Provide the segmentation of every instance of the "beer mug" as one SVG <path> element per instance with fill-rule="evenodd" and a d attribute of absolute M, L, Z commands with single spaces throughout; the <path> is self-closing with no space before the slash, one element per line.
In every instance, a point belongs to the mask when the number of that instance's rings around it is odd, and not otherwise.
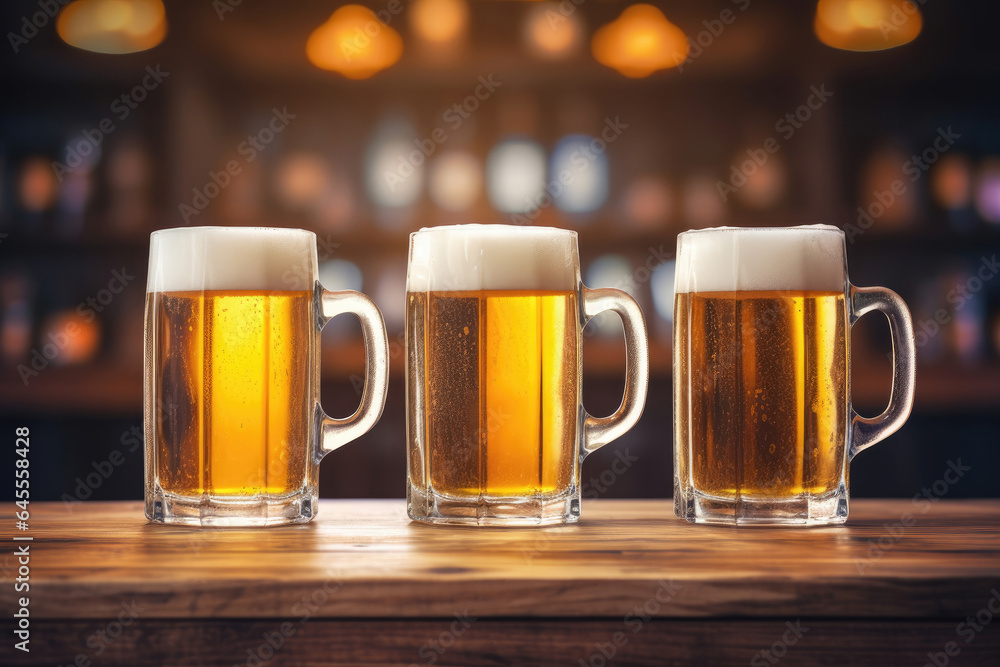
<path fill-rule="evenodd" d="M 407 487 L 408 514 L 413 519 L 430 523 L 486 525 L 542 525 L 576 521 L 580 514 L 580 468 L 583 457 L 627 432 L 640 419 L 648 384 L 647 334 L 641 312 L 634 299 L 618 289 L 588 289 L 581 284 L 576 232 L 552 228 L 493 225 L 459 225 L 424 229 L 411 235 L 407 279 L 406 312 L 408 470 Z M 627 354 L 624 398 L 617 412 L 599 419 L 586 413 L 581 403 L 581 333 L 588 320 L 606 309 L 618 313 L 624 325 Z"/>
<path fill-rule="evenodd" d="M 843 524 L 848 514 L 848 463 L 860 452 L 900 429 L 911 411 L 915 380 L 915 349 L 911 319 L 905 303 L 888 288 L 858 288 L 848 283 L 844 233 L 834 226 L 818 225 L 786 228 L 720 228 L 680 233 L 677 244 L 674 317 L 674 502 L 676 515 L 694 523 L 805 525 Z M 859 416 L 850 404 L 850 327 L 861 316 L 877 309 L 888 317 L 894 355 L 891 397 L 886 412 L 872 419 Z"/>
<path fill-rule="evenodd" d="M 212 526 L 258 526 L 308 522 L 317 511 L 319 462 L 325 454 L 366 433 L 378 421 L 385 403 L 388 370 L 386 334 L 381 314 L 371 299 L 355 291 L 327 291 L 318 283 L 316 239 L 312 232 L 296 229 L 193 227 L 157 231 L 151 235 L 145 318 L 145 514 L 152 522 Z M 330 419 L 320 407 L 320 333 L 326 322 L 341 313 L 354 313 L 361 321 L 366 355 L 366 381 L 358 410 L 346 419 Z"/>

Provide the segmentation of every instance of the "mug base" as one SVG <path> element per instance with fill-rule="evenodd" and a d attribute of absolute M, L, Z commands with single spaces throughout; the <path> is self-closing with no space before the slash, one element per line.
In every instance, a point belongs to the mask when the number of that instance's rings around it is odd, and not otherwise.
<path fill-rule="evenodd" d="M 674 506 L 676 516 L 692 523 L 701 524 L 777 526 L 819 526 L 844 524 L 848 515 L 848 503 L 846 486 L 842 485 L 834 491 L 823 496 L 802 495 L 789 498 L 762 499 L 741 497 L 733 498 L 722 498 L 693 491 L 675 493 Z"/>
<path fill-rule="evenodd" d="M 527 526 L 542 526 L 575 523 L 580 516 L 580 494 L 574 489 L 554 497 L 491 497 L 485 495 L 461 498 L 423 492 L 409 487 L 407 502 L 408 515 L 412 520 L 430 524 L 510 527 Z"/>
<path fill-rule="evenodd" d="M 151 494 L 147 494 L 145 513 L 151 523 L 207 527 L 259 527 L 307 523 L 315 516 L 317 505 L 317 495 L 314 489 L 305 489 L 289 494 L 270 496 L 266 495 L 238 498 L 206 494 L 195 496 L 185 496 L 165 492 L 157 485 Z"/>

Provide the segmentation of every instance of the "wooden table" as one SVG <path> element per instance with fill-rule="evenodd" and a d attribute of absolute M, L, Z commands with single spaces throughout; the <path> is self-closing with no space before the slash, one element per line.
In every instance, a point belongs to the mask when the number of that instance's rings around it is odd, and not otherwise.
<path fill-rule="evenodd" d="M 816 529 L 726 528 L 691 526 L 674 518 L 669 501 L 586 501 L 579 525 L 543 529 L 435 528 L 408 522 L 402 500 L 322 501 L 319 518 L 311 525 L 253 530 L 211 530 L 146 525 L 140 502 L 81 503 L 71 511 L 61 503 L 31 503 L 30 548 L 31 654 L 15 651 L 8 631 L 0 649 L 0 664 L 97 665 L 322 665 L 335 663 L 376 665 L 748 665 L 861 664 L 898 665 L 942 664 L 1000 666 L 1000 612 L 1000 578 L 1000 501 L 855 501 L 847 526 Z M 17 567 L 12 556 L 4 562 L 3 606 L 8 624 L 15 602 L 12 581 Z"/>

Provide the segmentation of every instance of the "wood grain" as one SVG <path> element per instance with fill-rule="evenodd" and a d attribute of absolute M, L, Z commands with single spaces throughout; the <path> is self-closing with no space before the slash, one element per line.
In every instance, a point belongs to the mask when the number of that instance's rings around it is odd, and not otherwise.
<path fill-rule="evenodd" d="M 655 597 L 665 580 L 675 587 L 668 603 L 657 604 L 652 617 L 962 618 L 981 609 L 1000 582 L 1000 501 L 946 501 L 916 505 L 909 501 L 855 501 L 846 526 L 819 529 L 723 528 L 690 525 L 674 518 L 669 501 L 584 501 L 584 517 L 578 525 L 542 529 L 436 528 L 408 522 L 403 501 L 323 501 L 318 519 L 310 525 L 252 530 L 168 527 L 146 524 L 140 502 L 80 503 L 69 509 L 61 503 L 32 503 L 31 615 L 33 619 L 112 619 L 131 601 L 143 608 L 142 619 L 259 619 L 299 617 L 304 600 L 323 601 L 310 615 L 328 619 L 449 617 L 462 609 L 477 617 L 622 617 Z M 910 512 L 916 522 L 893 536 L 884 524 L 897 524 Z M 0 598 L 6 609 L 14 606 L 13 586 L 3 585 Z M 9 558 L 3 571 L 8 580 L 13 574 Z"/>
<path fill-rule="evenodd" d="M 5 665 L 70 665 L 80 656 L 99 666 L 160 667 L 171 665 L 233 667 L 325 666 L 329 665 L 497 667 L 501 665 L 591 667 L 622 665 L 657 667 L 683 665 L 720 667 L 837 665 L 920 666 L 928 662 L 928 653 L 943 655 L 947 642 L 955 642 L 960 652 L 949 660 L 949 665 L 995 667 L 1000 657 L 1000 619 L 967 642 L 956 635 L 954 622 L 917 620 L 904 624 L 878 620 L 851 621 L 796 619 L 708 620 L 654 619 L 637 628 L 618 619 L 478 619 L 457 635 L 451 635 L 450 619 L 405 620 L 379 619 L 353 621 L 316 619 L 286 626 L 287 636 L 281 635 L 282 621 L 239 620 L 226 622 L 140 620 L 109 643 L 94 637 L 105 624 L 81 621 L 43 621 L 37 630 L 39 639 L 31 655 L 12 655 L 8 645 L 0 646 L 0 660 Z M 787 634 L 795 643 L 782 646 L 790 621 L 802 635 Z M 773 664 L 762 651 L 772 651 Z M 266 638 L 279 648 L 271 650 Z"/>

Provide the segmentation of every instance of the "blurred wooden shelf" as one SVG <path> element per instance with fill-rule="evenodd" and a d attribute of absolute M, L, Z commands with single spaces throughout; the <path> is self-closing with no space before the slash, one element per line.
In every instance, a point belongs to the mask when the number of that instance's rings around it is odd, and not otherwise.
<path fill-rule="evenodd" d="M 23 384 L 14 366 L 0 369 L 0 413 L 18 413 L 26 411 L 40 414 L 55 412 L 101 416 L 133 415 L 143 409 L 142 369 L 127 369 L 112 365 L 93 365 L 76 367 L 50 367 L 30 379 L 28 385 Z M 936 411 L 971 411 L 995 409 L 1000 405 L 1000 364 L 994 361 L 972 366 L 941 364 L 918 366 L 916 404 L 917 409 Z M 322 356 L 323 382 L 337 383 L 349 382 L 363 372 L 364 346 L 359 340 L 326 343 Z M 625 346 L 620 340 L 592 338 L 584 341 L 584 373 L 587 378 L 621 379 L 625 368 Z M 887 366 L 874 368 L 863 363 L 856 364 L 852 377 L 853 402 L 867 414 L 885 407 L 889 397 L 890 377 Z M 671 348 L 661 341 L 653 340 L 650 346 L 650 370 L 655 380 L 669 379 L 671 371 Z M 390 378 L 401 379 L 405 372 L 405 354 L 402 337 L 390 338 Z"/>

